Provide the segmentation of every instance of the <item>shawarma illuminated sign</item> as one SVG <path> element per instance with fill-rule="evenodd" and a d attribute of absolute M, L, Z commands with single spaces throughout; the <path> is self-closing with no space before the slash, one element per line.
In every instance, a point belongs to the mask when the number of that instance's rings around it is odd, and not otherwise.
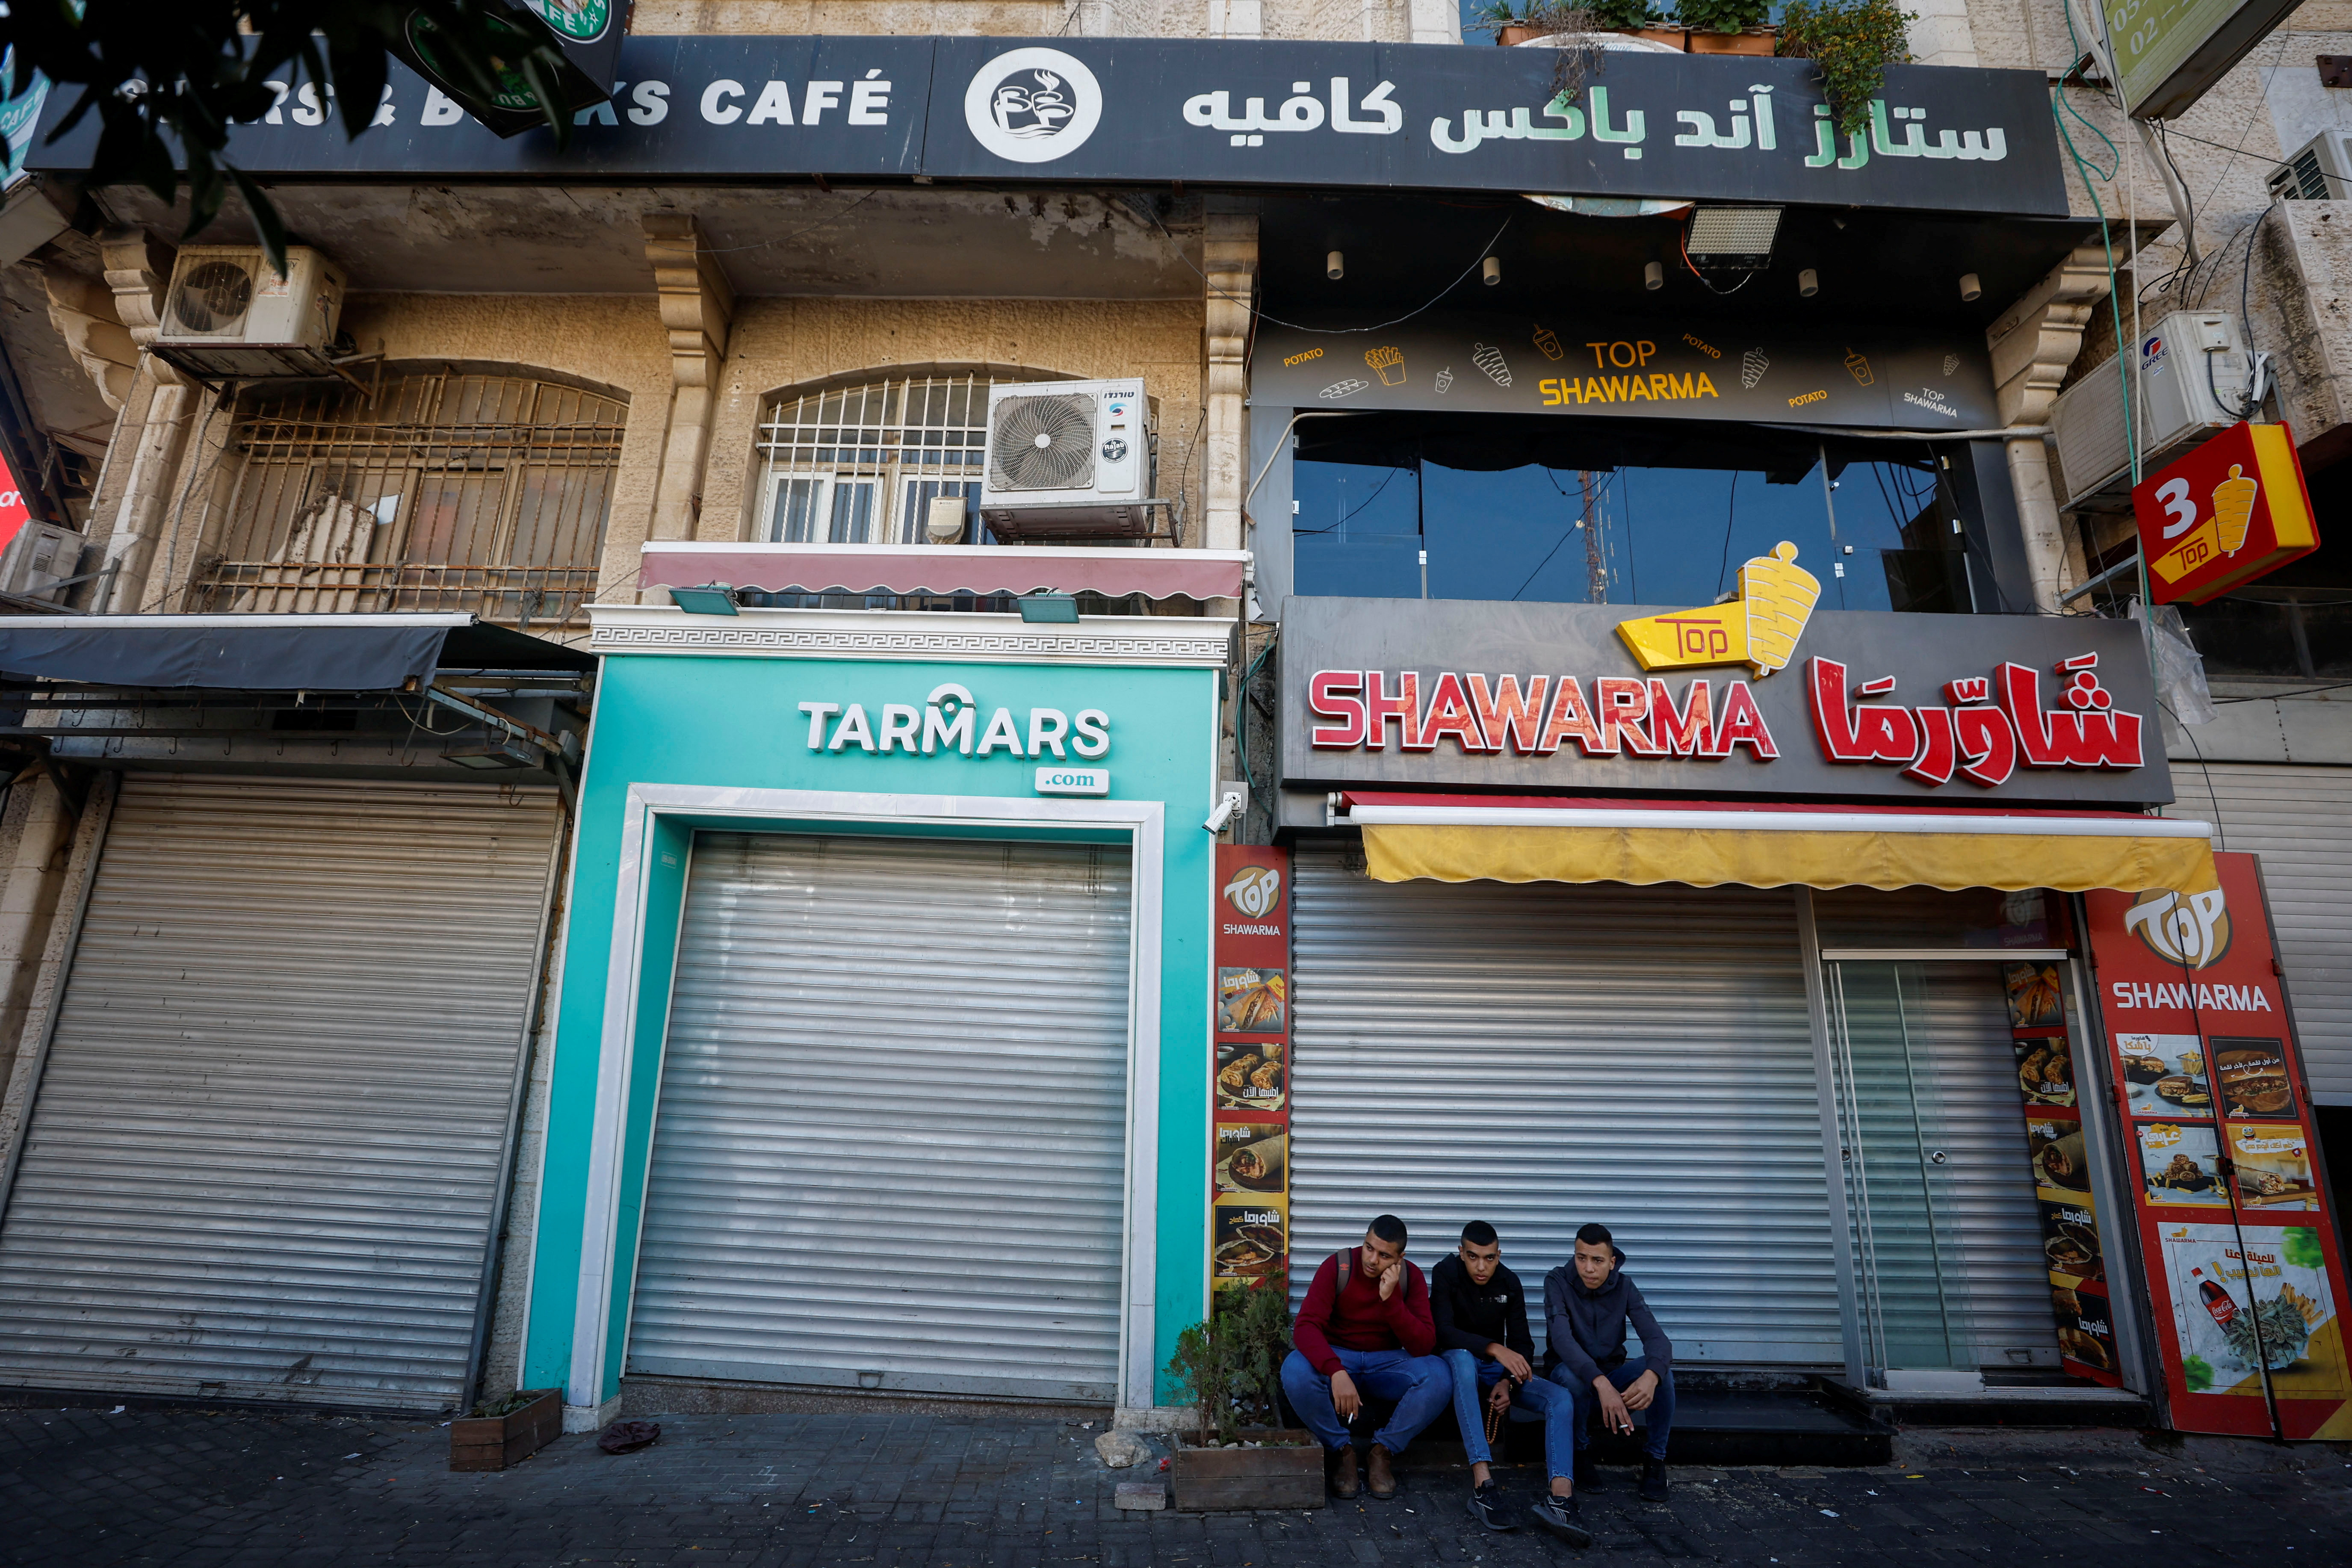
<path fill-rule="evenodd" d="M 1293 598 L 1285 605 L 1283 767 L 1286 784 L 1474 786 L 1906 798 L 1949 802 L 1955 788 L 1976 802 L 2160 804 L 2172 798 L 2145 656 L 2129 623 L 1814 611 L 1821 587 L 1786 545 L 1743 566 L 1739 595 L 1721 605 L 1632 615 L 1617 606 Z"/>
<path fill-rule="evenodd" d="M 411 181 L 449 177 L 595 178 L 811 175 L 999 181 L 1441 190 L 1854 205 L 2065 217 L 2068 208 L 2043 78 L 2038 71 L 1889 66 L 1865 132 L 1840 137 L 1809 61 L 1610 51 L 1572 99 L 1558 88 L 1554 51 L 1404 45 L 1111 38 L 1039 39 L 723 36 L 631 38 L 621 46 L 609 102 L 583 113 L 566 150 L 541 131 L 501 142 L 406 68 L 394 69 L 374 126 L 354 140 L 324 119 L 279 112 L 233 129 L 226 156 L 257 178 L 321 173 Z M 98 131 L 94 119 L 33 156 L 33 168 L 63 174 L 87 166 Z"/>

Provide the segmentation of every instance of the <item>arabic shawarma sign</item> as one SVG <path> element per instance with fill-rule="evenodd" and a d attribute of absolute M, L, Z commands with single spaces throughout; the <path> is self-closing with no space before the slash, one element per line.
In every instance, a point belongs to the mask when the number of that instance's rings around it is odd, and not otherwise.
<path fill-rule="evenodd" d="M 1253 350 L 1252 396 L 1262 405 L 1775 421 L 1939 431 L 1982 429 L 2000 424 L 1981 339 L 1970 343 L 1962 334 L 1902 334 L 1874 328 L 1831 338 L 1806 327 L 1752 321 L 1730 332 L 1724 322 L 1584 315 L 1569 309 L 1540 318 L 1434 313 L 1382 331 L 1307 331 L 1266 324 Z"/>
<path fill-rule="evenodd" d="M 1579 95 L 1559 95 L 1552 51 L 1428 46 L 1084 38 L 1044 39 L 733 37 L 633 37 L 621 47 L 613 101 L 589 111 L 562 153 L 541 132 L 501 142 L 404 68 L 395 69 L 375 127 L 348 142 L 327 115 L 301 115 L 303 82 L 259 121 L 233 130 L 227 156 L 254 175 L 633 177 L 807 174 L 1269 186 L 1454 190 L 1842 205 L 2063 217 L 2068 208 L 2041 73 L 1893 66 L 1860 133 L 1836 132 L 1809 62 L 1750 58 L 1611 52 Z M 93 121 L 33 156 L 36 169 L 64 174 L 86 166 L 98 128 Z"/>

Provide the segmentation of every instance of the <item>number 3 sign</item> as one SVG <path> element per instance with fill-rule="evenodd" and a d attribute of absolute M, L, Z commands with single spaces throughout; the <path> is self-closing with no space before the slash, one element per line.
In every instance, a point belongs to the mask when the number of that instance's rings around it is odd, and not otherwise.
<path fill-rule="evenodd" d="M 2242 423 L 2217 435 L 2137 486 L 2132 493 L 2138 531 L 2154 602 L 2202 604 L 2316 549 L 2318 541 L 2309 497 L 2290 432 L 2284 425 Z"/>

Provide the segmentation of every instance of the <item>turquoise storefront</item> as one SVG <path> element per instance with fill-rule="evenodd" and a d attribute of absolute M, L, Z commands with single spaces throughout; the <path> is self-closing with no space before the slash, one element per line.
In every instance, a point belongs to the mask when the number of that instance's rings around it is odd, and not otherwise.
<path fill-rule="evenodd" d="M 733 617 L 628 605 L 596 609 L 593 649 L 604 656 L 583 784 L 554 1000 L 557 1029 L 520 1364 L 523 1386 L 562 1386 L 574 1428 L 612 1416 L 624 1376 L 1150 1406 L 1176 1335 L 1202 1313 L 1211 879 L 1219 685 L 1231 624 L 1185 616 L 1089 617 L 1076 625 L 1026 625 L 1016 616 L 751 608 Z"/>

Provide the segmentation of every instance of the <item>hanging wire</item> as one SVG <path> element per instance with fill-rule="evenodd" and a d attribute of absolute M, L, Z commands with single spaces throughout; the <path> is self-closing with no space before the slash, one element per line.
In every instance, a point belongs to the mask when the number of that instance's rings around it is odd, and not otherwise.
<path fill-rule="evenodd" d="M 1155 212 L 1147 206 L 1141 209 L 1167 239 L 1178 259 L 1207 285 L 1211 297 L 1242 304 L 1255 321 L 1260 319 L 1287 329 L 1319 335 L 1346 335 L 1357 332 L 1380 331 L 1410 321 L 1437 305 L 1476 271 L 1519 215 L 1512 212 L 1461 274 L 1438 293 L 1403 315 L 1384 322 L 1365 326 L 1333 328 L 1311 327 L 1274 317 L 1258 307 L 1252 299 L 1229 293 L 1216 287 L 1198 266 L 1194 265 Z"/>

